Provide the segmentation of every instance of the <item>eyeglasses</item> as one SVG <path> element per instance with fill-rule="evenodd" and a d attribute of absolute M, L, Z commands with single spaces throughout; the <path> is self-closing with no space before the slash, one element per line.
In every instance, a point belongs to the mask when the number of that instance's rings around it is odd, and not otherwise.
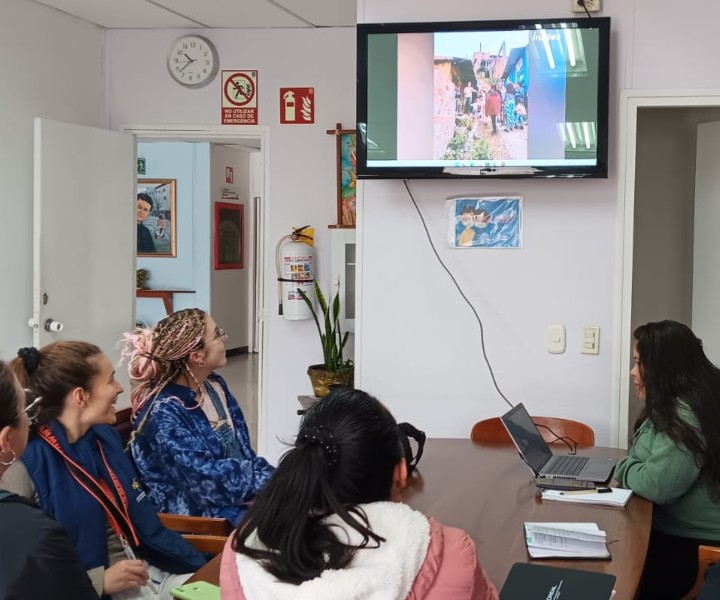
<path fill-rule="evenodd" d="M 228 337 L 226 332 L 221 328 L 216 328 L 216 332 L 214 337 L 207 341 L 206 344 L 212 343 L 213 342 L 218 339 L 223 339 L 224 342 Z"/>
<path fill-rule="evenodd" d="M 34 421 L 40 415 L 42 396 L 38 396 L 31 390 L 24 388 L 26 408 L 21 412 L 27 415 L 30 421 Z"/>

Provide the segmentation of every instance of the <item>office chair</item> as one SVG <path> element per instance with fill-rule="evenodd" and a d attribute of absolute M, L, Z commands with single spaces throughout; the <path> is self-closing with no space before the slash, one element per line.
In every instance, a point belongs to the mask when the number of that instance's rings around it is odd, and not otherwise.
<path fill-rule="evenodd" d="M 584 423 L 567 419 L 552 417 L 533 416 L 532 418 L 543 438 L 549 444 L 566 444 L 561 438 L 567 438 L 579 446 L 594 446 L 595 438 L 592 428 Z M 499 416 L 476 422 L 471 431 L 471 440 L 475 443 L 513 444 Z"/>
<path fill-rule="evenodd" d="M 129 407 L 116 411 L 116 420 L 114 427 L 119 434 L 124 448 L 127 447 L 132 431 L 132 423 L 131 419 L 132 415 L 132 409 Z"/>
<path fill-rule="evenodd" d="M 200 552 L 215 554 L 221 553 L 226 542 L 233 529 L 229 521 L 223 518 L 200 517 L 163 513 L 157 513 L 165 528 L 181 533 L 182 537 Z"/>
<path fill-rule="evenodd" d="M 705 546 L 701 545 L 698 549 L 698 571 L 696 581 L 691 591 L 686 594 L 682 600 L 693 600 L 699 593 L 704 582 L 704 578 L 706 569 L 713 564 L 720 561 L 720 547 L 710 546 Z"/>

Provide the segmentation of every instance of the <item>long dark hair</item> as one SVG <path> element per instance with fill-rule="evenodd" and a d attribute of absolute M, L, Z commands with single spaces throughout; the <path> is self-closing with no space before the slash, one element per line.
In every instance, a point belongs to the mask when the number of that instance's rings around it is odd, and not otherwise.
<path fill-rule="evenodd" d="M 14 374 L 9 364 L 0 359 L 0 430 L 7 426 L 16 427 L 18 426 L 20 418 L 16 379 Z"/>
<path fill-rule="evenodd" d="M 638 422 L 648 418 L 656 430 L 667 435 L 678 444 L 686 447 L 693 455 L 707 480 L 714 498 L 720 500 L 720 387 L 720 370 L 708 359 L 703 350 L 702 343 L 686 325 L 670 320 L 648 323 L 637 328 L 634 333 L 645 390 L 645 406 Z M 698 423 L 698 429 L 677 417 L 678 402 L 684 402 L 694 414 Z"/>
<path fill-rule="evenodd" d="M 235 535 L 233 546 L 236 551 L 260 561 L 264 568 L 281 581 L 296 584 L 315 578 L 327 569 L 341 569 L 350 562 L 356 550 L 373 542 L 376 547 L 386 540 L 369 529 L 368 519 L 358 504 L 390 500 L 394 469 L 403 456 L 397 424 L 390 412 L 376 399 L 359 390 L 335 388 L 306 414 L 293 447 L 285 453 L 271 479 L 258 495 Z M 333 513 L 362 535 L 363 540 L 358 547 L 341 542 L 324 519 Z M 254 531 L 267 550 L 246 546 L 248 538 Z"/>

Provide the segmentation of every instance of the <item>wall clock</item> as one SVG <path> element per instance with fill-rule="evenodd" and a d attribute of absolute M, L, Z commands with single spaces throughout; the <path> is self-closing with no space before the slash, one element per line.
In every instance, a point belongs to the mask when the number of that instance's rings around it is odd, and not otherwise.
<path fill-rule="evenodd" d="M 212 42 L 200 36 L 194 35 L 184 35 L 176 40 L 172 46 L 167 57 L 167 66 L 172 78 L 182 85 L 194 88 L 201 87 L 211 82 L 217 73 L 219 65 L 218 54 Z"/>

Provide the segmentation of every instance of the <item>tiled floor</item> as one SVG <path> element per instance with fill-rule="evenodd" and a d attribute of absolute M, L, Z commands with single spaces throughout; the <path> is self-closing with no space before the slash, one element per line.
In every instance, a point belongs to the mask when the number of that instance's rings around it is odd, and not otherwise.
<path fill-rule="evenodd" d="M 240 355 L 229 357 L 226 366 L 217 371 L 227 382 L 229 388 L 239 402 L 247 423 L 253 448 L 257 448 L 258 421 L 257 414 L 258 392 L 258 374 L 259 354 L 244 353 Z"/>

